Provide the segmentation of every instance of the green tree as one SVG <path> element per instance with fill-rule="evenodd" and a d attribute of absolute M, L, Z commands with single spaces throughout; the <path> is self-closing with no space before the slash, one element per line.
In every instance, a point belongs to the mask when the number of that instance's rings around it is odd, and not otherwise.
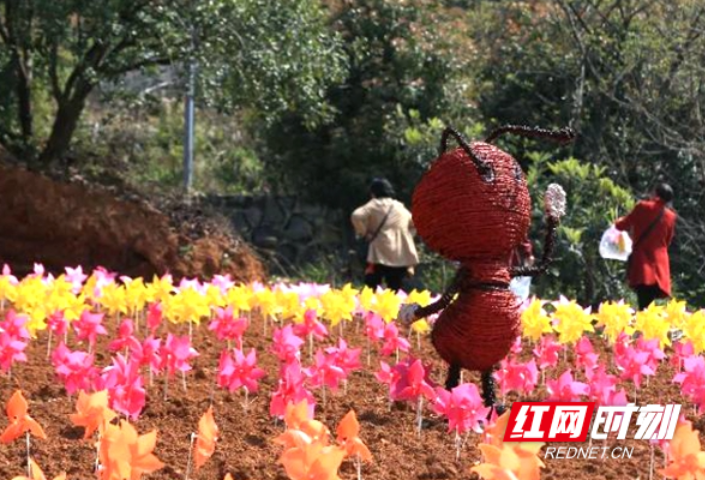
<path fill-rule="evenodd" d="M 676 190 L 675 206 L 680 216 L 672 256 L 672 265 L 677 293 L 698 305 L 703 303 L 701 273 L 705 269 L 702 239 L 705 231 L 703 186 L 705 182 L 705 139 L 703 132 L 705 93 L 703 58 L 705 54 L 705 4 L 689 0 L 643 2 L 632 0 L 548 0 L 535 2 L 479 2 L 467 11 L 479 49 L 484 55 L 477 71 L 481 88 L 478 101 L 482 122 L 537 124 L 544 126 L 572 125 L 580 134 L 572 150 L 573 156 L 604 167 L 604 176 L 640 195 L 647 195 L 657 181 L 669 181 Z"/>
<path fill-rule="evenodd" d="M 197 59 L 200 65 L 202 94 L 222 107 L 253 106 L 255 112 L 269 120 L 282 112 L 300 111 L 310 126 L 326 115 L 323 93 L 329 80 L 340 80 L 345 72 L 337 35 L 326 27 L 326 15 L 317 1 L 311 0 L 280 2 L 273 0 L 211 0 L 202 2 L 126 0 L 99 2 L 90 1 L 4 0 L 0 4 L 0 83 L 9 87 L 0 97 L 0 141 L 18 153 L 30 156 L 38 152 L 40 160 L 49 161 L 62 157 L 68 149 L 89 95 L 100 82 L 116 80 L 129 72 L 166 64 L 180 69 L 189 58 Z M 50 99 L 50 113 L 36 105 L 45 97 Z M 36 128 L 41 121 L 48 123 L 45 129 Z"/>
<path fill-rule="evenodd" d="M 463 74 L 474 54 L 472 48 L 461 48 L 470 42 L 464 23 L 454 12 L 433 1 L 392 2 L 381 0 L 361 0 L 354 2 L 344 2 L 333 11 L 333 26 L 345 40 L 345 51 L 350 71 L 345 81 L 329 88 L 327 98 L 335 111 L 332 123 L 310 130 L 300 115 L 287 116 L 267 130 L 263 150 L 275 183 L 281 188 L 294 190 L 313 200 L 332 206 L 349 209 L 367 198 L 367 187 L 371 176 L 387 176 L 394 184 L 401 197 L 407 200 L 426 163 L 436 155 L 420 160 L 414 151 L 406 152 L 409 145 L 404 136 L 407 127 L 413 124 L 424 124 L 435 117 L 444 122 L 451 122 L 470 110 L 468 76 Z"/>

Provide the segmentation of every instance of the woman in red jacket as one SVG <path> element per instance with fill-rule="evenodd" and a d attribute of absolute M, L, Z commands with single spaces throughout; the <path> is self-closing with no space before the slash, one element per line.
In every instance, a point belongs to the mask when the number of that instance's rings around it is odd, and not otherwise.
<path fill-rule="evenodd" d="M 646 309 L 656 298 L 666 298 L 671 296 L 671 288 L 670 265 L 668 248 L 673 238 L 677 216 L 670 206 L 673 199 L 673 190 L 668 184 L 662 183 L 657 186 L 654 197 L 648 200 L 640 201 L 628 215 L 619 219 L 615 224 L 617 229 L 628 232 L 633 240 L 634 244 L 628 265 L 628 278 L 629 286 L 637 293 L 639 310 Z"/>

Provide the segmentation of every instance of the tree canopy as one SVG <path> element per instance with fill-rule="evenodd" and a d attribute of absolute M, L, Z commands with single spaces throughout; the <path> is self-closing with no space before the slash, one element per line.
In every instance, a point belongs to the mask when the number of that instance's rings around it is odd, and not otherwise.
<path fill-rule="evenodd" d="M 66 154 L 88 97 L 98 83 L 118 79 L 126 73 L 162 65 L 179 68 L 192 58 L 200 64 L 201 93 L 224 108 L 230 106 L 255 106 L 265 119 L 283 111 L 298 110 L 310 126 L 325 116 L 323 92 L 329 81 L 340 81 L 345 72 L 338 35 L 326 27 L 325 11 L 314 0 L 296 0 L 283 3 L 271 0 L 146 1 L 140 0 L 82 1 L 6 0 L 0 3 L 0 81 L 5 87 L 0 98 L 0 141 L 24 156 L 37 154 L 46 162 Z M 50 114 L 38 106 L 43 96 L 49 98 Z"/>

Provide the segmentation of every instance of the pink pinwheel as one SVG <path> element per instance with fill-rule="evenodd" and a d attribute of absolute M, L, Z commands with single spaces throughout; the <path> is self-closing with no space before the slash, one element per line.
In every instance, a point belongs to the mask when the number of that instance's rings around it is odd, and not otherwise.
<path fill-rule="evenodd" d="M 63 336 L 67 332 L 68 328 L 68 323 L 64 316 L 63 311 L 56 311 L 50 315 L 47 319 L 47 327 L 51 333 L 58 337 Z"/>
<path fill-rule="evenodd" d="M 456 430 L 459 435 L 471 430 L 477 433 L 482 431 L 481 425 L 487 424 L 487 417 L 490 412 L 491 408 L 484 406 L 483 401 L 476 386 L 471 383 L 466 383 L 458 386 L 449 391 L 440 387 L 436 387 L 436 399 L 433 404 L 433 410 L 437 413 L 442 415 L 448 418 L 448 432 Z"/>
<path fill-rule="evenodd" d="M 191 342 L 188 336 L 178 337 L 168 333 L 167 339 L 160 349 L 160 354 L 162 361 L 162 369 L 164 369 L 168 377 L 172 377 L 176 371 L 184 373 L 192 369 L 188 361 L 200 355 L 191 345 Z"/>
<path fill-rule="evenodd" d="M 72 284 L 72 292 L 77 295 L 81 290 L 85 281 L 88 277 L 83 271 L 82 267 L 80 266 L 75 268 L 65 267 L 65 277 L 66 281 Z"/>
<path fill-rule="evenodd" d="M 684 358 L 683 367 L 684 371 L 675 375 L 673 382 L 681 385 L 681 393 L 698 406 L 698 415 L 702 414 L 705 410 L 705 358 L 699 355 Z"/>
<path fill-rule="evenodd" d="M 517 336 L 511 347 L 510 352 L 514 355 L 518 356 L 522 351 L 523 349 L 522 338 L 521 336 Z"/>
<path fill-rule="evenodd" d="M 673 344 L 673 353 L 670 359 L 670 364 L 680 370 L 682 367 L 684 359 L 694 355 L 695 351 L 692 341 L 685 341 L 687 342 L 678 341 Z"/>
<path fill-rule="evenodd" d="M 27 346 L 27 343 L 18 338 L 14 337 L 6 331 L 0 331 L 0 369 L 4 372 L 8 372 L 11 368 L 14 362 L 26 362 L 27 358 L 24 352 Z"/>
<path fill-rule="evenodd" d="M 318 320 L 316 311 L 312 309 L 308 309 L 304 314 L 303 322 L 294 325 L 293 330 L 294 334 L 304 338 L 309 336 L 319 341 L 328 336 L 328 331 L 323 323 Z"/>
<path fill-rule="evenodd" d="M 624 355 L 626 351 L 630 347 L 632 339 L 631 336 L 623 332 L 619 334 L 619 335 L 615 341 L 613 348 L 614 355 Z"/>
<path fill-rule="evenodd" d="M 13 309 L 9 309 L 6 313 L 4 321 L 0 322 L 0 329 L 4 331 L 11 338 L 16 340 L 23 339 L 29 339 L 30 335 L 26 327 L 28 321 L 28 317 L 24 315 L 18 315 Z"/>
<path fill-rule="evenodd" d="M 377 314 L 372 312 L 368 312 L 365 316 L 365 333 L 367 337 L 371 342 L 375 342 L 383 338 L 384 338 L 385 327 L 385 323 L 383 319 Z"/>
<path fill-rule="evenodd" d="M 535 349 L 534 347 L 533 354 L 538 358 L 538 368 L 543 370 L 543 369 L 555 367 L 558 361 L 558 353 L 565 347 L 558 342 L 557 343 L 552 335 L 547 335 L 542 337 L 540 342 Z"/>
<path fill-rule="evenodd" d="M 575 365 L 579 368 L 583 368 L 587 370 L 596 368 L 599 355 L 594 352 L 594 349 L 592 344 L 587 336 L 583 336 L 576 344 L 574 349 L 576 356 Z"/>
<path fill-rule="evenodd" d="M 232 305 L 225 309 L 219 308 L 215 308 L 215 317 L 209 324 L 208 330 L 215 331 L 219 341 L 229 341 L 236 340 L 240 349 L 242 348 L 242 337 L 248 326 L 248 321 L 245 317 L 236 319 L 234 318 Z"/>
<path fill-rule="evenodd" d="M 45 267 L 40 263 L 34 263 L 33 266 L 33 272 L 34 273 L 29 276 L 43 278 L 45 274 Z"/>
<path fill-rule="evenodd" d="M 579 396 L 587 396 L 590 392 L 589 386 L 585 383 L 574 381 L 572 374 L 570 370 L 566 370 L 557 380 L 547 380 L 547 389 L 549 396 L 548 401 L 572 402 L 580 400 Z"/>
<path fill-rule="evenodd" d="M 388 385 L 390 394 L 390 399 L 392 399 L 392 394 L 400 377 L 399 372 L 391 367 L 390 365 L 383 361 L 380 361 L 380 370 L 374 374 L 375 377 L 380 383 Z"/>
<path fill-rule="evenodd" d="M 191 279 L 183 278 L 176 289 L 177 292 L 182 292 L 180 291 L 191 289 L 203 295 L 207 294 L 207 285 L 201 282 L 196 278 Z"/>
<path fill-rule="evenodd" d="M 383 333 L 384 343 L 380 354 L 385 355 L 385 356 L 400 352 L 408 352 L 411 344 L 404 338 L 399 336 L 397 327 L 395 323 L 392 322 L 386 325 Z"/>
<path fill-rule="evenodd" d="M 113 360 L 112 365 L 104 368 L 100 378 L 96 383 L 96 390 L 108 389 L 110 401 L 110 407 L 114 410 L 127 416 L 134 420 L 138 418 L 145 404 L 146 394 L 143 384 L 143 379 L 139 372 L 139 364 L 135 361 L 128 362 L 122 355 L 118 354 Z"/>
<path fill-rule="evenodd" d="M 215 275 L 210 284 L 220 289 L 221 292 L 224 296 L 228 291 L 231 288 L 236 284 L 228 273 L 227 275 Z"/>
<path fill-rule="evenodd" d="M 353 371 L 362 367 L 359 359 L 361 352 L 361 348 L 353 349 L 349 349 L 347 343 L 343 338 L 339 338 L 338 347 L 329 347 L 325 349 L 326 354 L 330 355 L 333 359 L 334 363 L 342 369 L 346 374 L 346 376 Z"/>
<path fill-rule="evenodd" d="M 120 325 L 118 332 L 118 338 L 109 343 L 108 349 L 113 352 L 127 349 L 130 351 L 141 349 L 141 345 L 138 339 L 134 337 L 134 325 L 132 319 L 125 319 Z"/>
<path fill-rule="evenodd" d="M 92 384 L 98 374 L 97 368 L 93 366 L 94 360 L 94 355 L 81 351 L 71 351 L 61 342 L 54 351 L 51 358 L 57 377 L 64 382 L 64 386 L 67 394 L 71 395 L 81 390 L 90 391 Z"/>
<path fill-rule="evenodd" d="M 642 351 L 630 346 L 626 346 L 623 350 L 620 348 L 620 355 L 615 352 L 614 359 L 618 369 L 621 373 L 620 378 L 624 380 L 632 380 L 636 388 L 639 389 L 644 375 L 653 375 L 655 372 L 648 362 L 650 356 L 650 352 Z"/>
<path fill-rule="evenodd" d="M 17 285 L 19 282 L 16 276 L 12 275 L 12 273 L 11 269 L 8 264 L 3 264 L 2 272 L 1 277 L 6 277 L 11 285 Z"/>
<path fill-rule="evenodd" d="M 665 353 L 660 348 L 660 343 L 659 339 L 645 340 L 643 338 L 639 338 L 636 343 L 636 348 L 638 351 L 647 353 L 648 355 L 646 362 L 648 366 L 652 369 L 655 375 L 662 360 L 666 358 Z"/>
<path fill-rule="evenodd" d="M 163 317 L 163 311 L 162 306 L 160 302 L 150 303 L 148 306 L 147 322 L 147 326 L 151 334 L 154 335 L 156 331 L 159 327 L 162 321 Z"/>
<path fill-rule="evenodd" d="M 107 271 L 104 267 L 98 267 L 94 270 L 93 275 L 96 279 L 96 282 L 93 294 L 96 299 L 101 297 L 103 288 L 106 286 L 114 283 L 117 276 L 117 274 L 112 272 Z"/>
<path fill-rule="evenodd" d="M 335 362 L 335 357 L 332 355 L 327 355 L 319 349 L 314 356 L 314 365 L 306 371 L 311 381 L 311 386 L 316 387 L 328 387 L 331 391 L 336 392 L 340 382 L 346 378 L 346 372 L 339 366 Z"/>
<path fill-rule="evenodd" d="M 130 352 L 135 361 L 139 362 L 140 366 L 144 366 L 148 365 L 152 372 L 157 372 L 161 371 L 162 365 L 162 359 L 160 355 L 161 349 L 161 339 L 150 336 L 137 346 Z"/>
<path fill-rule="evenodd" d="M 104 314 L 100 313 L 92 313 L 87 309 L 82 312 L 82 313 L 79 319 L 72 324 L 76 333 L 78 341 L 87 340 L 89 344 L 89 352 L 95 344 L 98 335 L 103 335 L 107 334 L 107 331 L 102 324 Z"/>
<path fill-rule="evenodd" d="M 530 394 L 535 388 L 538 381 L 538 370 L 534 359 L 526 363 L 518 363 L 514 357 L 509 357 L 501 362 L 500 368 L 493 374 L 500 387 L 500 391 L 503 396 L 510 391 L 515 391 L 521 394 Z"/>
<path fill-rule="evenodd" d="M 432 401 L 435 396 L 434 386 L 429 377 L 429 372 L 419 359 L 413 359 L 409 358 L 405 363 L 401 363 L 395 366 L 400 375 L 393 393 L 393 399 L 397 401 L 402 401 L 407 400 L 412 401 L 416 401 L 422 396 Z"/>
<path fill-rule="evenodd" d="M 218 374 L 217 379 L 218 385 L 223 388 L 227 387 L 231 393 L 242 386 L 250 393 L 258 391 L 258 380 L 266 375 L 265 371 L 257 367 L 256 351 L 252 348 L 246 356 L 240 349 L 234 349 L 234 357 L 229 354 L 227 350 L 223 350 L 220 357 Z"/>
<path fill-rule="evenodd" d="M 294 361 L 298 361 L 300 357 L 300 348 L 304 342 L 302 339 L 293 333 L 293 328 L 290 324 L 280 329 L 278 328 L 274 329 L 272 351 L 283 363 L 290 363 Z"/>
<path fill-rule="evenodd" d="M 406 362 L 402 363 L 398 363 L 395 367 L 399 374 L 399 378 L 390 394 L 391 400 L 404 401 L 414 401 L 416 404 L 416 418 L 417 430 L 420 435 L 422 429 L 423 411 L 423 402 L 425 398 L 431 401 L 435 400 L 435 393 L 433 384 L 429 377 L 430 369 L 424 366 L 420 360 L 411 358 L 407 358 Z"/>
<path fill-rule="evenodd" d="M 600 364 L 595 368 L 589 368 L 585 370 L 586 377 L 590 391 L 589 394 L 589 399 L 597 403 L 597 405 L 608 406 L 623 406 L 628 403 L 626 392 L 622 389 L 617 390 L 618 377 L 606 373 L 606 368 L 604 364 Z"/>
<path fill-rule="evenodd" d="M 298 362 L 293 362 L 283 366 L 278 384 L 277 390 L 272 393 L 270 404 L 270 416 L 283 417 L 286 411 L 286 406 L 290 403 L 298 404 L 301 400 L 306 399 L 311 410 L 315 405 L 315 399 L 311 393 L 305 389 L 304 384 L 306 378 L 305 373 Z"/>

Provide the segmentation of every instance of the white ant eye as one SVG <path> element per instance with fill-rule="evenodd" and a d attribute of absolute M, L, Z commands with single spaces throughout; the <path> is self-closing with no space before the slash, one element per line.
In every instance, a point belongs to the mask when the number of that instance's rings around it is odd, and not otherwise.
<path fill-rule="evenodd" d="M 521 182 L 523 178 L 523 172 L 520 165 L 517 163 L 515 163 L 515 170 L 514 175 L 515 173 L 515 179 L 517 182 Z"/>

